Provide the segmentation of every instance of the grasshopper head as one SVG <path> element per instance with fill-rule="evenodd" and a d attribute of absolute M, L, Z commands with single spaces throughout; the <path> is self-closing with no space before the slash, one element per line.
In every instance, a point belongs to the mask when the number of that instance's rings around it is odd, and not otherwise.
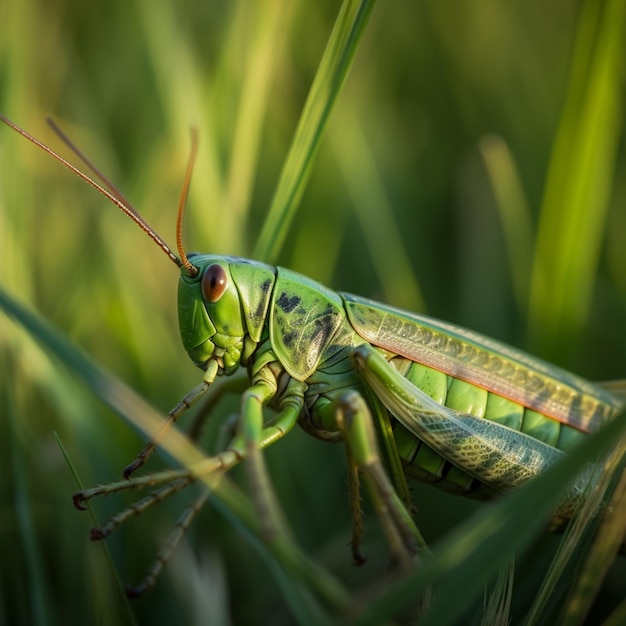
<path fill-rule="evenodd" d="M 193 276 L 182 267 L 178 293 L 179 325 L 184 347 L 195 364 L 206 371 L 210 367 L 219 374 L 232 374 L 251 352 L 260 340 L 274 280 L 274 269 L 268 266 L 238 258 L 190 254 L 189 261 L 197 271 Z"/>
<path fill-rule="evenodd" d="M 216 361 L 219 373 L 229 374 L 238 368 L 244 344 L 245 333 L 239 296 L 230 271 L 227 258 L 207 255 L 190 255 L 190 260 L 198 271 L 195 276 L 191 276 L 183 269 L 180 277 L 178 293 L 179 325 L 184 348 L 197 366 L 206 369 L 211 360 Z"/>

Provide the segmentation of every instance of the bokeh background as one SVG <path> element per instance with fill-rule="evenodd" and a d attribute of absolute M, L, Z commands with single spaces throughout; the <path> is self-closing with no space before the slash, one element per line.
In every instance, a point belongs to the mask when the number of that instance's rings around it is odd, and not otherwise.
<path fill-rule="evenodd" d="M 624 12 L 619 1 L 420 2 L 377 3 L 323 142 L 297 216 L 278 262 L 339 290 L 348 291 L 458 323 L 530 351 L 592 379 L 626 378 L 626 156 L 624 140 Z M 174 243 L 175 210 L 189 147 L 189 126 L 199 129 L 200 146 L 184 232 L 189 250 L 250 256 L 256 242 L 304 102 L 341 3 L 324 0 L 252 2 L 115 0 L 105 5 L 72 0 L 0 2 L 0 111 L 41 139 L 67 153 L 44 122 L 51 115 L 124 192 L 163 238 Z M 165 413 L 201 378 L 180 346 L 176 315 L 177 271 L 158 249 L 112 205 L 5 126 L 0 129 L 0 284 Z M 86 485 L 117 479 L 144 439 L 107 409 L 16 326 L 0 316 L 0 624 L 132 623 L 101 547 L 88 542 L 89 517 L 71 506 L 75 484 L 53 436 L 57 432 Z M 219 514 L 207 506 L 151 595 L 132 605 L 139 623 L 251 623 L 291 619 L 265 564 Z M 386 562 L 375 519 L 369 515 L 366 568 L 355 570 L 349 563 L 350 526 L 342 449 L 296 432 L 267 452 L 273 479 L 296 536 L 308 553 L 357 587 L 384 570 Z M 121 528 L 108 542 L 122 581 L 138 582 L 189 496 L 182 495 Z M 421 527 L 430 542 L 467 515 L 474 504 L 415 487 Z M 606 598 L 624 597 L 623 562 L 607 583 Z M 117 495 L 96 504 L 101 521 L 129 499 Z M 532 557 L 544 558 L 543 544 Z"/>

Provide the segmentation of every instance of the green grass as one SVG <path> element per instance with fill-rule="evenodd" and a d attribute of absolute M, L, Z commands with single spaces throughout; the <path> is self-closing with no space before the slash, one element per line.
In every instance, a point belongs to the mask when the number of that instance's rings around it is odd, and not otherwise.
<path fill-rule="evenodd" d="M 457 322 L 536 353 L 592 379 L 625 378 L 626 232 L 623 131 L 624 14 L 621 2 L 507 5 L 494 1 L 450 5 L 433 1 L 401 5 L 376 4 L 314 161 L 295 217 L 276 261 L 328 285 Z M 189 148 L 189 126 L 199 128 L 200 152 L 192 184 L 185 235 L 190 250 L 251 256 L 257 247 L 311 85 L 339 11 L 334 2 L 202 3 L 175 5 L 162 2 L 109 3 L 109 11 L 75 1 L 50 4 L 33 1 L 0 5 L 0 110 L 35 135 L 59 147 L 44 118 L 51 115 L 126 194 L 163 238 L 173 243 L 175 208 Z M 152 593 L 127 607 L 115 582 L 137 583 L 191 495 L 182 494 L 126 525 L 107 541 L 117 575 L 100 545 L 88 543 L 89 517 L 74 510 L 70 497 L 76 486 L 54 436 L 57 432 L 85 485 L 117 479 L 146 436 L 117 417 L 80 378 L 14 323 L 0 315 L 0 624 L 281 623 L 316 618 L 307 589 L 288 604 L 284 590 L 292 581 L 228 514 L 207 506 Z M 70 352 L 75 345 L 163 413 L 201 378 L 179 344 L 175 297 L 177 272 L 147 238 L 103 199 L 5 127 L 0 130 L 0 285 L 61 333 Z M 341 446 L 318 442 L 297 431 L 267 451 L 270 472 L 284 510 L 303 552 L 362 599 L 386 571 L 386 552 L 374 514 L 367 515 L 366 565 L 358 570 L 349 563 L 350 526 Z M 394 606 L 410 599 L 429 572 L 444 584 L 435 611 L 454 607 L 467 623 L 480 623 L 482 593 L 493 553 L 506 565 L 505 547 L 524 540 L 521 527 L 510 536 L 487 532 L 503 516 L 522 525 L 529 509 L 492 510 L 415 485 L 420 527 L 440 556 L 408 583 L 392 587 L 372 605 L 371 619 L 388 617 Z M 516 563 L 511 622 L 520 624 L 543 581 L 557 537 L 543 537 Z M 590 620 L 603 620 L 625 597 L 626 564 L 621 556 L 609 570 Z M 101 522 L 131 499 L 121 494 L 93 503 Z M 540 613 L 548 624 L 566 603 L 564 589 Z M 462 542 L 462 538 L 493 534 L 490 545 Z M 231 479 L 245 490 L 245 476 L 234 470 Z M 166 465 L 164 454 L 149 469 Z M 226 416 L 234 405 L 219 407 Z"/>

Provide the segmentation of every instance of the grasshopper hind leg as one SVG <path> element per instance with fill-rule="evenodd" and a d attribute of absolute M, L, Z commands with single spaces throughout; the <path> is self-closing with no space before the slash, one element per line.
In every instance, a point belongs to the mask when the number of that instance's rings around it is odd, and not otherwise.
<path fill-rule="evenodd" d="M 358 471 L 362 476 L 390 547 L 394 559 L 402 569 L 410 569 L 415 556 L 427 549 L 424 540 L 384 469 L 378 446 L 372 415 L 368 406 L 363 397 L 357 392 L 352 390 L 340 394 L 334 403 L 335 421 L 338 429 L 342 432 L 346 448 L 350 473 L 350 496 L 354 522 L 353 539 L 352 543 L 354 560 L 358 563 L 364 561 L 358 549 L 362 532 L 362 516 L 358 499 Z"/>

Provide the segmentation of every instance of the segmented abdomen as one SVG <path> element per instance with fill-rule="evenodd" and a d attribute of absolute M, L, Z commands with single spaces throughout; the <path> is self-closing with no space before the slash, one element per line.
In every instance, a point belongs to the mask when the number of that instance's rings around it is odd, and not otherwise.
<path fill-rule="evenodd" d="M 570 451 L 586 434 L 503 397 L 429 367 L 401 357 L 393 357 L 390 363 L 418 388 L 438 403 L 461 412 L 493 421 L 529 435 L 563 451 Z M 447 491 L 469 495 L 480 498 L 488 498 L 494 495 L 494 491 L 454 466 L 417 438 L 394 419 L 394 433 L 400 456 L 404 461 L 406 474 L 420 481 L 433 483 Z"/>

